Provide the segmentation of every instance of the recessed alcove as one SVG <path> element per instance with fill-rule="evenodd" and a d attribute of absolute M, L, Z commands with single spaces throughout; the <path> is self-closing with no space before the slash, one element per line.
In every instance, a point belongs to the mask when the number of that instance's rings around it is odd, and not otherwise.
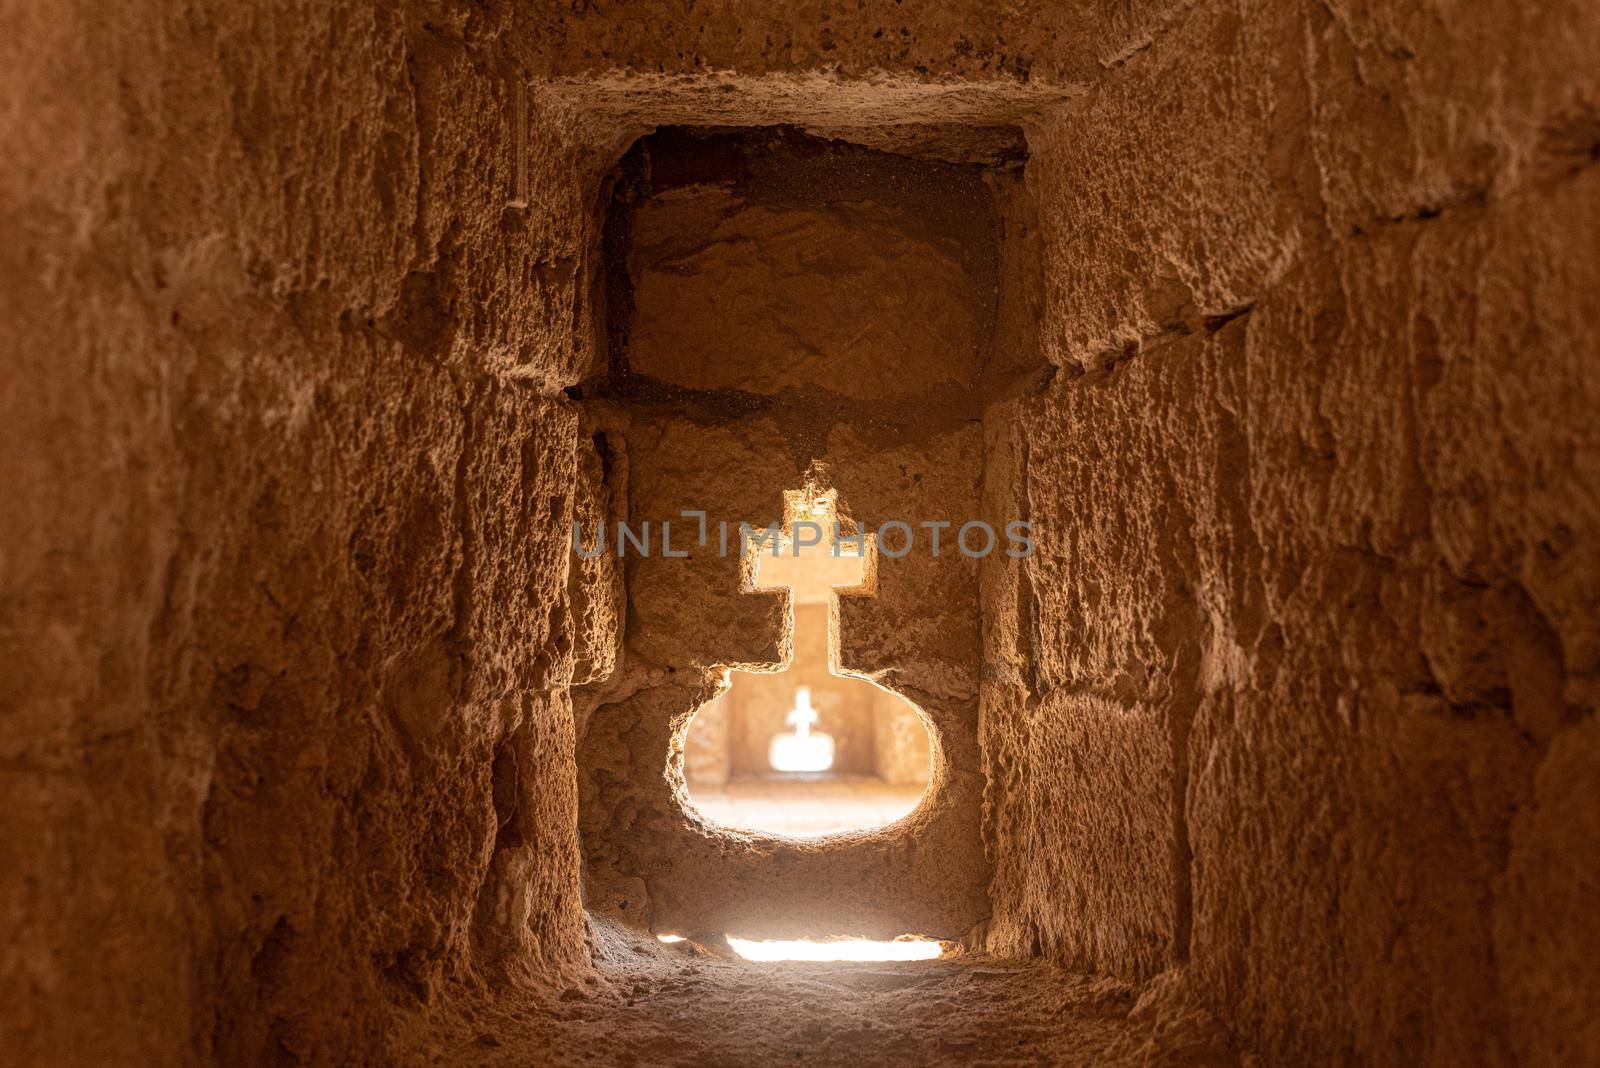
<path fill-rule="evenodd" d="M 1016 351 L 995 352 L 1008 257 L 1001 244 L 1024 150 L 1017 131 L 932 139 L 908 155 L 779 126 L 744 128 L 665 127 L 631 146 L 609 180 L 604 229 L 608 365 L 578 390 L 594 432 L 626 457 L 626 515 L 669 525 L 673 553 L 636 551 L 621 561 L 628 614 L 625 654 L 649 680 L 588 716 L 580 754 L 580 805 L 590 901 L 650 930 L 707 938 L 958 937 L 982 916 L 981 779 L 977 746 L 977 561 L 955 551 L 953 528 L 978 516 L 984 372 L 1000 383 L 1018 374 Z M 877 554 L 871 532 L 884 523 L 953 523 L 941 551 Z M 833 555 L 829 537 L 797 554 L 794 523 L 814 519 L 828 532 L 837 518 L 858 548 Z M 738 529 L 768 530 L 781 517 L 777 552 L 741 551 Z"/>

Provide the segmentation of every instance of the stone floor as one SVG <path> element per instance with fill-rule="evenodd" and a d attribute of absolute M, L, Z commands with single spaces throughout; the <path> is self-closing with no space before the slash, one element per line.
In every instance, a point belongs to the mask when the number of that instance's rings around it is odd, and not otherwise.
<path fill-rule="evenodd" d="M 809 837 L 886 825 L 910 813 L 924 796 L 924 785 L 892 785 L 870 776 L 833 776 L 825 778 L 741 779 L 720 786 L 690 784 L 689 791 L 694 803 L 705 817 L 726 827 L 768 831 L 795 837 Z"/>
<path fill-rule="evenodd" d="M 1242 1064 L 1219 1025 L 1181 998 L 1175 972 L 1144 986 L 1072 974 L 1043 961 L 1005 962 L 973 954 L 923 962 L 858 964 L 756 963 L 726 959 L 688 943 L 664 946 L 597 925 L 598 971 L 586 985 L 560 993 L 533 994 L 504 990 L 475 1003 L 454 1003 L 396 1057 L 401 1062 L 453 1065 L 740 1066 L 761 1065 L 963 1065 L 1228 1066 Z"/>

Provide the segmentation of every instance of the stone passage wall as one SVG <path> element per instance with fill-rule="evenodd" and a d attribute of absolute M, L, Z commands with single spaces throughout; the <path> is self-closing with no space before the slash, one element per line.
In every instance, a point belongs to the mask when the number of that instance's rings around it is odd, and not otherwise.
<path fill-rule="evenodd" d="M 11 4 L 0 38 L 0 266 L 0 484 L 7 513 L 0 540 L 0 1017 L 8 1054 L 34 1064 L 382 1060 L 387 1033 L 449 981 L 571 980 L 583 962 L 573 746 L 585 727 L 584 839 L 599 907 L 691 932 L 982 932 L 987 947 L 1141 977 L 1169 970 L 1269 1061 L 1585 1063 L 1599 1046 L 1595 870 L 1600 870 L 1600 522 L 1595 341 L 1600 325 L 1600 22 L 1588 0 L 1067 2 L 789 4 L 330 4 Z M 781 882 L 763 848 L 687 830 L 662 757 L 723 666 L 783 660 L 780 598 L 741 592 L 738 567 L 570 564 L 566 521 L 708 509 L 764 525 L 820 456 L 853 518 L 1029 516 L 1040 551 L 1025 565 L 913 557 L 879 569 L 875 596 L 842 599 L 843 663 L 913 697 L 941 730 L 938 822 L 856 854 L 804 854 Z M 642 251 L 755 302 L 756 317 L 719 326 L 747 354 L 851 314 L 864 329 L 899 314 L 852 377 L 811 358 L 731 365 L 674 314 L 718 312 L 668 273 L 642 271 L 639 310 L 662 340 L 595 390 L 598 179 L 633 140 L 666 123 L 794 126 L 914 157 L 997 166 L 1031 151 L 1025 183 L 1003 167 L 968 176 L 989 252 L 927 224 L 933 186 L 773 211 L 711 190 L 650 206 Z M 879 310 L 837 279 L 807 291 L 806 256 L 848 251 L 853 249 L 897 307 Z M 975 337 L 988 351 L 923 356 L 906 348 Z M 681 836 L 668 852 L 637 847 L 660 828 Z"/>
<path fill-rule="evenodd" d="M 885 782 L 898 785 L 920 785 L 926 782 L 932 757 L 931 740 L 925 727 L 914 710 L 896 696 L 880 688 L 871 693 L 874 773 Z"/>
<path fill-rule="evenodd" d="M 600 607 L 568 610 L 566 524 L 573 506 L 577 413 L 558 391 L 585 368 L 595 169 L 532 98 L 524 138 L 496 23 L 465 5 L 134 4 L 13 6 L 0 39 L 7 112 L 0 128 L 1 479 L 7 516 L 0 533 L 0 1031 L 8 1059 L 39 1065 L 380 1061 L 391 1017 L 424 1004 L 446 976 L 568 974 L 582 964 L 569 680 L 579 631 L 587 661 L 613 630 Z M 531 148 L 517 206 L 516 146 Z"/>
<path fill-rule="evenodd" d="M 990 506 L 1028 510 L 1041 542 L 1035 559 L 985 574 L 986 676 L 984 731 L 996 865 L 990 945 L 1140 976 L 1183 965 L 1185 982 L 1252 1046 L 1287 1063 L 1353 1057 L 1377 1063 L 1572 1063 L 1599 1048 L 1596 910 L 1600 798 L 1600 556 L 1600 380 L 1593 336 L 1600 319 L 1600 83 L 1593 65 L 1600 23 L 1583 4 L 1462 8 L 1449 22 L 1409 5 L 1201 5 L 1029 135 L 1043 241 L 1046 354 L 1058 371 L 1040 395 L 991 408 L 987 425 Z"/>

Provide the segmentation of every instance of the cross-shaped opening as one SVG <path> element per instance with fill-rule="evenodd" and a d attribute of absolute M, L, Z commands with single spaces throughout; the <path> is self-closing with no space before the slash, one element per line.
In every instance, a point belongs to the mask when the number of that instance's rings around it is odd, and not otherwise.
<path fill-rule="evenodd" d="M 691 801 L 705 818 L 724 827 L 806 837 L 881 827 L 910 814 L 925 793 L 931 772 L 932 743 L 920 713 L 904 699 L 868 681 L 843 674 L 838 667 L 838 637 L 832 603 L 836 590 L 864 584 L 869 543 L 851 536 L 848 522 L 839 523 L 836 493 L 814 488 L 786 493 L 782 528 L 751 540 L 756 589 L 790 589 L 793 659 L 777 673 L 731 671 L 729 689 L 696 713 L 685 738 L 685 777 Z"/>

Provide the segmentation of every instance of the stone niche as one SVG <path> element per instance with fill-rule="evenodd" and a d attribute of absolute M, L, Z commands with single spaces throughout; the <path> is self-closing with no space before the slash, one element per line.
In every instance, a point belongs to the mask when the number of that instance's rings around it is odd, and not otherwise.
<path fill-rule="evenodd" d="M 976 737 L 978 676 L 977 562 L 945 546 L 896 558 L 869 550 L 862 586 L 819 599 L 757 586 L 754 561 L 720 549 L 717 525 L 785 523 L 785 492 L 829 497 L 845 531 L 875 531 L 882 522 L 978 519 L 982 451 L 980 383 L 991 356 L 1002 262 L 1000 199 L 1013 188 L 1016 155 L 976 162 L 904 155 L 776 126 L 739 129 L 669 127 L 636 141 L 612 175 L 605 221 L 609 365 L 578 390 L 592 429 L 627 460 L 626 514 L 634 527 L 651 520 L 655 551 L 623 557 L 628 618 L 621 669 L 608 681 L 577 695 L 585 727 L 579 754 L 580 818 L 589 905 L 659 933 L 785 937 L 830 935 L 962 937 L 985 918 L 988 869 L 981 841 L 982 776 Z M 684 744 L 692 718 L 725 691 L 728 669 L 774 673 L 799 658 L 814 662 L 821 620 L 831 613 L 836 667 L 902 696 L 919 710 L 933 742 L 929 795 L 910 816 L 885 828 L 808 841 L 713 827 L 687 805 Z M 863 706 L 857 753 L 916 753 L 893 735 L 919 727 Z M 725 774 L 695 745 L 688 758 L 695 773 Z M 660 521 L 673 521 L 675 559 L 660 554 Z M 689 511 L 706 511 L 713 533 L 700 546 Z M 864 769 L 886 777 L 910 774 L 891 758 Z M 728 762 L 747 759 L 748 738 L 728 737 Z"/>

